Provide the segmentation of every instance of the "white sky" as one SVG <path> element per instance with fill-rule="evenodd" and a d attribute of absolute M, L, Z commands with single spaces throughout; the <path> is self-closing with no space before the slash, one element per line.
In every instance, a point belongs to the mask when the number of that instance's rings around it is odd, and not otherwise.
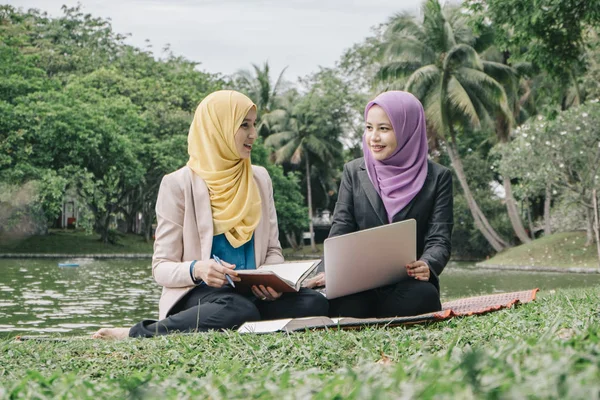
<path fill-rule="evenodd" d="M 268 59 L 274 78 L 287 65 L 286 79 L 293 81 L 297 78 L 317 71 L 319 66 L 332 67 L 346 49 L 370 35 L 372 27 L 384 22 L 393 14 L 401 11 L 418 12 L 420 1 L 401 0 L 177 0 L 80 0 L 84 11 L 96 17 L 110 18 L 114 30 L 119 33 L 132 35 L 126 42 L 138 47 L 146 48 L 145 40 L 149 39 L 154 51 L 159 54 L 166 44 L 170 44 L 173 53 L 201 63 L 200 69 L 215 73 L 231 74 L 243 68 L 250 68 L 252 63 L 261 64 Z M 52 16 L 61 15 L 61 5 L 76 6 L 77 0 L 5 0 L 7 4 L 26 9 L 35 8 L 48 12 Z"/>

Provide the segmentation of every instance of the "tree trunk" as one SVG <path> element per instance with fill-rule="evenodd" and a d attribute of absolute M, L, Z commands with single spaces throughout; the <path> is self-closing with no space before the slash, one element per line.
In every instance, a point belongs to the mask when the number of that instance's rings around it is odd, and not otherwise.
<path fill-rule="evenodd" d="M 597 193 L 596 189 L 594 189 L 592 193 L 593 193 L 593 197 L 594 217 L 594 226 L 595 236 L 597 247 L 599 266 L 600 268 L 600 234 L 599 232 L 600 228 L 598 212 Z"/>
<path fill-rule="evenodd" d="M 103 244 L 108 244 L 109 240 L 109 234 L 110 216 L 110 212 L 106 211 L 104 216 L 101 219 L 101 221 L 98 227 L 99 232 L 101 236 L 101 240 Z"/>
<path fill-rule="evenodd" d="M 586 240 L 585 245 L 586 247 L 592 245 L 594 241 L 593 217 L 593 210 L 589 207 L 587 205 L 585 209 L 586 213 Z"/>
<path fill-rule="evenodd" d="M 315 253 L 317 252 L 314 235 L 314 231 L 312 215 L 312 195 L 311 180 L 309 159 L 308 154 L 305 153 L 305 163 L 306 171 L 307 191 L 308 209 L 309 223 L 309 230 L 310 236 L 311 250 Z"/>
<path fill-rule="evenodd" d="M 522 243 L 527 243 L 531 241 L 526 232 L 523 226 L 516 204 L 515 200 L 512 194 L 512 188 L 510 180 L 508 177 L 503 177 L 503 184 L 505 191 L 505 200 L 509 218 L 511 222 L 514 231 L 517 236 Z"/>
<path fill-rule="evenodd" d="M 552 231 L 551 226 L 551 219 L 550 210 L 552 197 L 551 184 L 547 182 L 546 186 L 544 206 L 544 220 L 545 224 L 544 233 L 546 236 L 551 235 Z"/>
<path fill-rule="evenodd" d="M 503 240 L 502 240 L 489 223 L 481 211 L 476 202 L 468 185 L 462 164 L 458 152 L 451 140 L 450 141 L 447 142 L 448 154 L 462 189 L 476 226 L 496 252 L 499 252 L 505 249 L 509 245 Z"/>
<path fill-rule="evenodd" d="M 533 222 L 531 215 L 531 209 L 530 204 L 528 199 L 527 202 L 527 216 L 530 234 L 531 240 L 535 240 L 535 236 Z"/>
<path fill-rule="evenodd" d="M 508 243 L 503 240 L 499 236 L 491 226 L 477 204 L 468 185 L 460 157 L 455 144 L 455 135 L 446 104 L 449 82 L 451 77 L 449 72 L 450 70 L 448 66 L 444 65 L 442 77 L 440 85 L 440 110 L 442 122 L 445 131 L 448 132 L 447 137 L 447 144 L 448 154 L 462 189 L 476 226 L 497 253 L 508 247 Z M 444 63 L 446 65 L 447 58 Z"/>
<path fill-rule="evenodd" d="M 297 251 L 299 247 L 294 233 L 286 232 L 285 231 L 285 236 L 288 243 L 292 248 L 295 251 Z"/>

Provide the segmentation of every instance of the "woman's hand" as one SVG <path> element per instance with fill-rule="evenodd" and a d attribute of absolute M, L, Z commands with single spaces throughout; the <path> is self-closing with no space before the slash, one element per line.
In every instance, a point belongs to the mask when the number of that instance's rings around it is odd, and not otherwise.
<path fill-rule="evenodd" d="M 406 265 L 408 275 L 418 280 L 429 281 L 430 277 L 430 270 L 428 265 L 423 261 L 419 260 Z"/>
<path fill-rule="evenodd" d="M 254 285 L 251 289 L 254 295 L 261 300 L 266 301 L 273 301 L 281 297 L 282 293 L 276 291 L 270 287 L 266 287 L 262 285 L 257 285 L 259 286 Z"/>
<path fill-rule="evenodd" d="M 197 261 L 194 267 L 194 277 L 203 281 L 209 286 L 217 288 L 223 287 L 227 282 L 225 274 L 229 275 L 233 282 L 238 282 L 241 280 L 235 270 L 235 266 L 224 261 L 222 261 L 223 265 L 219 265 L 214 259 L 209 259 L 211 260 Z"/>
<path fill-rule="evenodd" d="M 325 274 L 322 272 L 316 275 L 316 276 L 305 281 L 304 282 L 302 286 L 311 289 L 317 287 L 321 287 L 325 286 Z"/>

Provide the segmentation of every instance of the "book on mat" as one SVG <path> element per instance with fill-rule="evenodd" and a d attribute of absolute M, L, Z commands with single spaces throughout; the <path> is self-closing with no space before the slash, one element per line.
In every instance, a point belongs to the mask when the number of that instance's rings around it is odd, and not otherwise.
<path fill-rule="evenodd" d="M 237 330 L 241 333 L 258 333 L 287 332 L 300 331 L 308 329 L 355 329 L 370 326 L 393 326 L 418 322 L 422 322 L 438 318 L 439 311 L 416 316 L 402 317 L 370 318 L 360 318 L 346 317 L 332 318 L 320 316 L 290 319 L 286 319 L 246 322 Z"/>
<path fill-rule="evenodd" d="M 270 287 L 279 292 L 295 292 L 299 291 L 303 282 L 315 269 L 321 262 L 321 260 L 309 260 L 305 261 L 298 261 L 286 262 L 279 264 L 273 264 L 263 265 L 254 270 L 240 270 L 236 271 L 241 281 L 235 283 L 237 290 L 243 292 L 249 292 L 252 285 L 261 285 Z"/>

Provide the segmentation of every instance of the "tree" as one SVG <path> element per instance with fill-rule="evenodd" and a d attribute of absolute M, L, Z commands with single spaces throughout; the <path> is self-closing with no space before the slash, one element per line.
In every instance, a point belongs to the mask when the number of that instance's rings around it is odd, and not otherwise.
<path fill-rule="evenodd" d="M 500 145 L 499 151 L 502 156 L 501 167 L 502 172 L 518 178 L 525 189 L 532 192 L 545 190 L 547 184 L 558 191 L 564 200 L 580 207 L 586 217 L 587 245 L 593 243 L 593 204 L 592 191 L 600 189 L 600 103 L 590 102 L 581 106 L 572 108 L 560 114 L 555 120 L 551 121 L 540 116 L 535 121 L 525 124 L 517 130 L 516 138 L 511 143 Z"/>
<path fill-rule="evenodd" d="M 252 156 L 252 163 L 266 168 L 271 178 L 273 185 L 274 198 L 278 220 L 279 233 L 284 235 L 289 245 L 294 249 L 298 249 L 298 242 L 297 238 L 308 225 L 307 215 L 307 211 L 306 207 L 302 206 L 304 199 L 300 190 L 300 185 L 297 173 L 291 173 L 285 174 L 283 168 L 269 161 L 269 152 L 266 147 L 262 144 L 262 138 L 253 145 Z"/>
<path fill-rule="evenodd" d="M 262 67 L 252 63 L 253 71 L 243 70 L 239 71 L 234 82 L 236 87 L 250 97 L 257 106 L 257 119 L 259 122 L 259 134 L 265 138 L 268 134 L 264 129 L 265 125 L 260 123 L 263 115 L 268 113 L 277 108 L 278 97 L 285 91 L 286 82 L 282 79 L 287 67 L 280 72 L 274 83 L 271 82 L 270 69 L 268 62 L 264 62 Z"/>
<path fill-rule="evenodd" d="M 577 105 L 584 101 L 583 93 L 576 72 L 582 72 L 585 67 L 584 59 L 585 47 L 584 41 L 588 28 L 597 26 L 600 21 L 600 0 L 544 0 L 532 1 L 510 0 L 470 0 L 467 4 L 470 9 L 495 26 L 499 33 L 497 37 L 500 46 L 510 54 L 511 59 L 525 59 L 545 71 L 560 89 L 562 102 L 566 102 L 568 86 L 573 86 L 575 94 L 573 105 Z"/>
<path fill-rule="evenodd" d="M 270 131 L 274 132 L 266 139 L 265 144 L 276 149 L 274 153 L 274 160 L 277 164 L 290 163 L 294 165 L 304 164 L 304 175 L 306 183 L 309 224 L 309 230 L 311 237 L 311 249 L 316 252 L 312 219 L 313 215 L 313 191 L 312 178 L 316 177 L 323 183 L 323 177 L 338 169 L 336 164 L 342 164 L 342 146 L 339 140 L 342 134 L 348 110 L 343 97 L 331 98 L 336 95 L 329 89 L 329 85 L 336 85 L 340 82 L 333 79 L 332 71 L 322 71 L 321 75 L 314 77 L 310 91 L 306 95 L 301 96 L 293 92 L 289 93 L 282 107 L 264 116 L 264 121 Z M 314 170 L 314 165 L 321 165 L 325 167 Z"/>
<path fill-rule="evenodd" d="M 410 16 L 403 14 L 395 16 L 389 23 L 383 42 L 385 62 L 375 78 L 393 86 L 404 83 L 404 88 L 417 96 L 423 104 L 428 122 L 429 132 L 443 141 L 477 227 L 496 251 L 501 251 L 510 244 L 500 237 L 481 210 L 471 192 L 457 146 L 457 128 L 472 126 L 493 126 L 497 115 L 511 122 L 512 117 L 503 87 L 485 71 L 485 65 L 490 66 L 491 62 L 482 60 L 476 51 L 477 39 L 468 27 L 466 18 L 458 12 L 450 12 L 446 15 L 437 0 L 427 0 L 424 4 L 424 19 L 422 24 L 418 24 Z M 493 67 L 497 69 L 509 69 L 507 65 L 494 63 Z"/>

